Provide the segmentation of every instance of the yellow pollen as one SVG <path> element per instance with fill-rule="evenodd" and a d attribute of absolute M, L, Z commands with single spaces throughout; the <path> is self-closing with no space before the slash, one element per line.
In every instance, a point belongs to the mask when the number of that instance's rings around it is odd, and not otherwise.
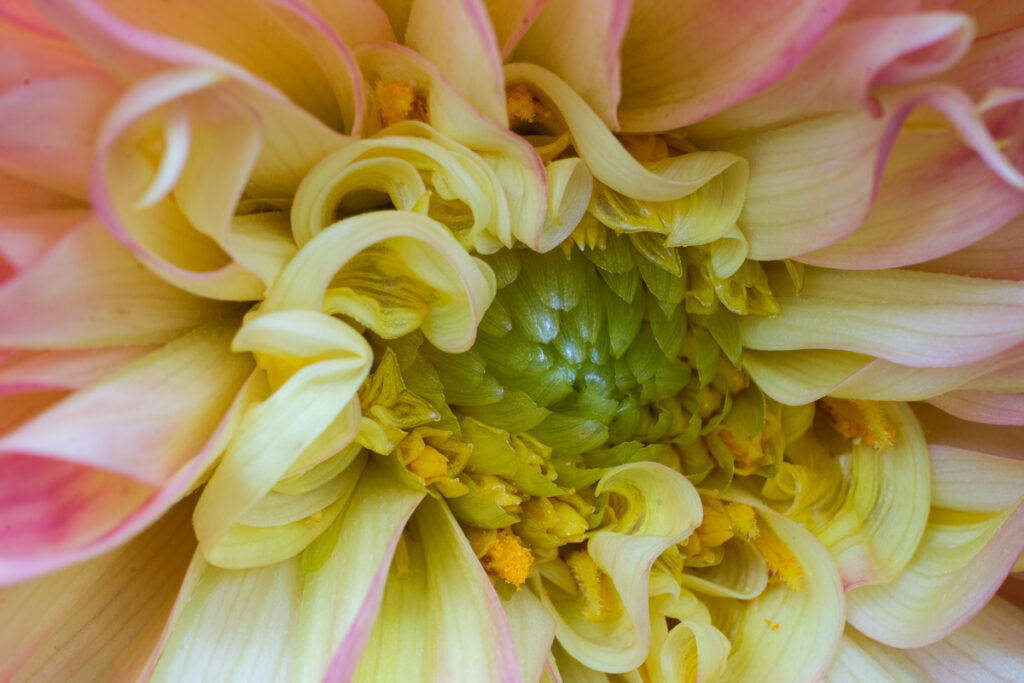
<path fill-rule="evenodd" d="M 766 525 L 760 528 L 758 535 L 750 539 L 752 543 L 766 561 L 770 582 L 783 583 L 795 591 L 802 590 L 804 583 L 803 570 L 787 545 L 776 535 L 772 529 Z"/>
<path fill-rule="evenodd" d="M 444 477 L 447 473 L 447 458 L 440 452 L 431 446 L 425 444 L 423 448 L 420 452 L 407 466 L 409 471 L 417 475 L 427 482 Z"/>
<path fill-rule="evenodd" d="M 525 582 L 534 559 L 533 554 L 529 548 L 525 546 L 517 536 L 507 530 L 503 529 L 498 531 L 495 540 L 487 549 L 481 558 L 482 565 L 489 574 L 493 575 L 518 588 Z"/>
<path fill-rule="evenodd" d="M 743 503 L 735 502 L 727 502 L 724 507 L 724 513 L 728 518 L 731 528 L 735 531 L 750 539 L 757 537 L 760 532 L 756 519 L 756 515 L 754 509 L 750 506 Z"/>
<path fill-rule="evenodd" d="M 895 445 L 896 439 L 896 430 L 880 402 L 860 399 L 841 399 L 830 397 L 824 397 L 817 402 L 817 406 L 824 419 L 840 434 L 846 438 L 858 439 L 878 450 L 884 450 Z"/>
<path fill-rule="evenodd" d="M 536 98 L 524 84 L 518 84 L 508 89 L 506 93 L 508 114 L 512 125 L 534 122 L 537 118 L 550 114 L 542 103 Z"/>
<path fill-rule="evenodd" d="M 382 124 L 386 127 L 402 121 L 411 119 L 422 121 L 426 120 L 426 106 L 422 99 L 416 92 L 414 84 L 403 82 L 379 80 L 374 88 Z"/>
<path fill-rule="evenodd" d="M 601 570 L 585 550 L 576 550 L 566 555 L 565 560 L 581 593 L 583 601 L 582 615 L 588 622 L 595 623 L 602 621 L 608 616 L 609 608 L 606 581 Z"/>

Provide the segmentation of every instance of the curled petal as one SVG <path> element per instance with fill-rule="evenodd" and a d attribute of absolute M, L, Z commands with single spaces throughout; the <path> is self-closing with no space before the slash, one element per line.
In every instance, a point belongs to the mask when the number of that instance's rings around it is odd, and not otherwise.
<path fill-rule="evenodd" d="M 611 579 L 618 607 L 606 621 L 592 623 L 584 620 L 578 599 L 553 587 L 541 596 L 555 614 L 558 640 L 574 657 L 599 670 L 621 672 L 635 668 L 643 662 L 650 646 L 648 580 L 652 563 L 665 549 L 689 535 L 702 521 L 702 509 L 699 497 L 691 484 L 676 472 L 658 464 L 645 462 L 623 465 L 607 472 L 598 483 L 597 493 L 608 491 L 624 497 L 630 506 L 617 527 L 596 532 L 589 540 L 588 551 L 593 560 Z"/>
<path fill-rule="evenodd" d="M 386 241 L 400 263 L 408 263 L 411 271 L 424 285 L 448 294 L 448 302 L 433 306 L 423 324 L 424 334 L 438 347 L 451 352 L 458 352 L 472 346 L 477 325 L 494 295 L 496 284 L 490 269 L 480 261 L 469 256 L 445 228 L 427 217 L 407 212 L 385 211 L 345 219 L 318 234 L 292 259 L 268 294 L 262 310 L 270 311 L 288 309 L 321 311 L 328 285 L 343 266 L 367 248 Z"/>

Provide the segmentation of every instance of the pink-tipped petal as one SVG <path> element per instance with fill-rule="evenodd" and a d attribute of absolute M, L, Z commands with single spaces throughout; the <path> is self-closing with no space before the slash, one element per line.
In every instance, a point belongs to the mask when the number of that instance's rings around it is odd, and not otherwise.
<path fill-rule="evenodd" d="M 508 126 L 501 58 L 493 28 L 482 0 L 418 0 L 413 4 L 405 34 L 405 43 L 431 61 L 476 109 L 502 126 Z"/>
<path fill-rule="evenodd" d="M 0 19 L 0 40 L 4 46 L 4 55 L 0 62 L 0 91 L 25 84 L 35 78 L 44 78 L 75 73 L 90 73 L 98 71 L 86 56 L 52 29 L 48 28 L 44 34 L 19 25 L 6 23 Z M 5 5 L 0 5 L 1 14 Z"/>
<path fill-rule="evenodd" d="M 133 256 L 91 218 L 70 230 L 34 266 L 0 285 L 0 347 L 47 348 L 75 348 L 160 343 L 168 341 L 228 310 L 223 305 L 197 298 L 167 284 L 142 267 Z"/>
<path fill-rule="evenodd" d="M 0 218 L 0 255 L 18 271 L 26 270 L 36 262 L 71 229 L 87 216 L 87 211 L 83 209 L 59 209 L 20 216 Z"/>
<path fill-rule="evenodd" d="M 620 54 L 630 16 L 631 0 L 574 0 L 547 4 L 515 50 L 515 61 L 531 62 L 547 68 L 573 87 L 612 129 L 619 129 L 617 111 L 622 89 Z"/>
<path fill-rule="evenodd" d="M 528 31 L 548 2 L 548 0 L 483 0 L 489 13 L 503 60 L 508 60 L 525 33 Z"/>
<path fill-rule="evenodd" d="M 125 365 L 154 350 L 153 346 L 137 346 L 131 347 L 61 351 L 19 352 L 10 357 L 0 360 L 0 394 L 34 391 L 78 390 L 93 384 Z"/>
<path fill-rule="evenodd" d="M 744 99 L 775 82 L 805 57 L 841 13 L 846 0 L 772 0 L 751 4 L 742 0 L 701 0 L 683 4 L 670 0 L 644 0 L 635 2 L 622 50 L 622 98 L 619 109 L 619 121 L 624 131 L 641 132 L 665 130 L 697 122 Z"/>
<path fill-rule="evenodd" d="M 995 279 L 1018 280 L 1024 279 L 1024 215 L 1018 215 L 995 232 L 967 247 L 933 260 L 918 264 L 913 268 L 925 271 Z"/>
<path fill-rule="evenodd" d="M 7 681 L 54 680 L 133 680 L 141 669 L 173 605 L 195 543 L 189 523 L 190 503 L 182 502 L 130 543 L 105 555 L 49 576 L 0 590 L 0 650 L 6 654 L 0 666 L 0 679 Z"/>
<path fill-rule="evenodd" d="M 988 424 L 1024 426 L 1024 393 L 1000 393 L 976 390 L 958 390 L 928 400 L 930 404 L 961 419 Z"/>

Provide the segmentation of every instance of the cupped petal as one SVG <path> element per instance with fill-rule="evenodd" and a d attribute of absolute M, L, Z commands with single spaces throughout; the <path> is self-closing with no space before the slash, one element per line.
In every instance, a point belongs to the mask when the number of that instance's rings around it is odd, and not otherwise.
<path fill-rule="evenodd" d="M 436 67 L 419 55 L 398 45 L 378 43 L 360 46 L 356 53 L 366 80 L 372 83 L 380 81 L 402 81 L 414 84 L 424 91 L 430 126 L 443 135 L 477 152 L 495 172 L 505 192 L 514 236 L 536 250 L 541 240 L 547 202 L 544 165 L 534 148 L 523 138 L 481 114 L 471 105 Z"/>
<path fill-rule="evenodd" d="M 631 0 L 608 0 L 592 1 L 574 0 L 570 2 L 547 3 L 539 12 L 514 51 L 514 61 L 538 64 L 556 74 L 580 94 L 612 130 L 618 130 L 617 111 L 622 89 L 620 70 L 620 53 L 628 24 L 632 4 Z"/>
<path fill-rule="evenodd" d="M 0 93 L 0 170 L 82 200 L 88 200 L 95 144 L 101 120 L 119 93 L 120 86 L 108 77 L 99 74 L 82 73 L 34 78 Z"/>
<path fill-rule="evenodd" d="M 599 495 L 606 491 L 623 497 L 629 506 L 616 526 L 595 532 L 590 538 L 587 551 L 598 567 L 610 577 L 617 609 L 602 621 L 592 622 L 583 619 L 579 598 L 547 584 L 541 597 L 555 616 L 559 643 L 574 657 L 601 671 L 624 672 L 636 668 L 645 660 L 650 643 L 648 581 L 652 563 L 665 549 L 689 535 L 702 521 L 702 508 L 698 494 L 689 481 L 674 471 L 657 463 L 644 462 L 623 465 L 609 471 L 599 481 L 596 491 Z"/>
<path fill-rule="evenodd" d="M 779 295 L 781 313 L 774 318 L 743 318 L 739 325 L 744 346 L 759 350 L 834 349 L 872 355 L 911 367 L 949 367 L 975 362 L 1010 348 L 1024 340 L 1024 288 L 1018 283 L 898 270 L 846 272 L 807 267 L 804 287 L 799 295 Z"/>
<path fill-rule="evenodd" d="M 189 521 L 190 502 L 184 502 L 171 509 L 149 529 L 118 550 L 42 578 L 0 590 L 0 650 L 6 654 L 0 673 L 4 681 L 67 680 L 82 678 L 97 680 L 132 680 L 143 667 L 173 605 L 195 544 Z"/>
<path fill-rule="evenodd" d="M 903 654 L 933 680 L 940 681 L 971 680 L 980 683 L 1009 683 L 1020 680 L 1024 675 L 1024 612 L 996 596 L 966 624 L 941 641 L 927 647 L 905 650 Z"/>
<path fill-rule="evenodd" d="M 812 531 L 835 557 L 846 590 L 865 584 L 884 584 L 896 578 L 911 560 L 925 530 L 930 509 L 931 477 L 929 450 L 921 429 L 911 410 L 905 404 L 890 404 L 888 414 L 895 430 L 895 445 L 882 452 L 866 444 L 853 444 L 849 466 L 850 487 L 842 504 L 825 525 L 812 527 Z"/>
<path fill-rule="evenodd" d="M 807 55 L 841 13 L 846 3 L 842 0 L 790 0 L 752 5 L 744 2 L 699 1 L 681 5 L 671 0 L 636 0 L 622 47 L 622 98 L 619 107 L 619 121 L 623 130 L 641 132 L 664 130 L 694 123 L 746 98 L 776 81 Z"/>
<path fill-rule="evenodd" d="M 501 602 L 460 527 L 444 503 L 427 497 L 418 508 L 402 541 L 404 549 L 394 560 L 376 624 L 354 676 L 355 681 L 406 681 L 427 683 L 440 680 L 458 682 L 491 681 L 509 683 L 521 681 L 516 655 L 516 649 Z"/>
<path fill-rule="evenodd" d="M 318 311 L 324 306 L 324 296 L 330 282 L 344 265 L 368 247 L 382 243 L 389 246 L 398 263 L 405 263 L 412 274 L 427 287 L 446 293 L 446 300 L 430 309 L 422 323 L 424 334 L 438 347 L 450 352 L 462 351 L 471 346 L 475 337 L 477 325 L 494 296 L 496 285 L 492 271 L 480 261 L 468 255 L 444 226 L 422 215 L 397 211 L 382 211 L 342 220 L 315 236 L 290 262 L 268 293 L 262 309 L 268 311 L 291 309 Z"/>
<path fill-rule="evenodd" d="M 404 44 L 430 60 L 475 108 L 498 124 L 507 127 L 508 121 L 505 104 L 504 78 L 501 65 L 502 60 L 496 37 L 483 0 L 417 0 L 412 6 L 404 36 Z"/>
<path fill-rule="evenodd" d="M 840 642 L 845 624 L 842 583 L 834 561 L 824 546 L 801 526 L 768 508 L 758 500 L 736 491 L 729 491 L 722 496 L 757 507 L 760 517 L 789 549 L 802 571 L 802 585 L 798 591 L 783 583 L 772 583 L 756 601 L 745 603 L 725 603 L 712 609 L 713 618 L 717 610 L 731 615 L 736 629 L 731 639 L 734 645 L 728 660 L 727 676 L 742 680 L 753 678 L 767 682 L 818 680 L 826 671 Z"/>

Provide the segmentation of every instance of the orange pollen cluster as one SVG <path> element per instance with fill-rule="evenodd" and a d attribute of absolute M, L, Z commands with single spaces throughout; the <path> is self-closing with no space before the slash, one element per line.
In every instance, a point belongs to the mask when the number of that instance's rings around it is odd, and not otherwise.
<path fill-rule="evenodd" d="M 541 102 L 536 98 L 524 84 L 517 84 L 506 91 L 508 115 L 513 126 L 517 124 L 534 122 L 539 117 L 547 116 L 548 112 Z"/>
<path fill-rule="evenodd" d="M 426 120 L 426 107 L 421 97 L 417 94 L 414 84 L 403 82 L 380 80 L 375 84 L 375 94 L 382 125 L 386 127 L 405 120 Z"/>
<path fill-rule="evenodd" d="M 841 399 L 830 397 L 824 397 L 817 402 L 818 411 L 837 432 L 845 438 L 857 439 L 881 451 L 896 445 L 896 430 L 892 422 L 885 412 L 882 404 L 874 401 L 858 399 Z"/>
<path fill-rule="evenodd" d="M 481 563 L 487 572 L 518 588 L 524 583 L 527 578 L 534 559 L 531 550 L 524 545 L 518 537 L 506 530 L 499 530 L 497 534 L 495 541 L 488 547 L 481 559 Z"/>

